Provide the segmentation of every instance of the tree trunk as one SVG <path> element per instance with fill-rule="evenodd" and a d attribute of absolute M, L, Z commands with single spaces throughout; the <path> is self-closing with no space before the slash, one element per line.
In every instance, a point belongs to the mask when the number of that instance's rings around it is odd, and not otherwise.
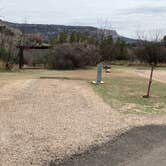
<path fill-rule="evenodd" d="M 19 69 L 23 69 L 22 68 L 24 61 L 23 50 L 25 50 L 21 47 L 19 50 L 18 56 L 19 58 Z"/>
<path fill-rule="evenodd" d="M 145 98 L 149 98 L 150 96 L 150 91 L 153 77 L 154 65 L 152 63 L 151 68 L 151 72 L 149 80 L 148 90 L 147 91 L 147 95 L 143 96 Z"/>
<path fill-rule="evenodd" d="M 5 66 L 6 70 L 10 70 L 10 66 L 9 62 L 6 62 Z"/>

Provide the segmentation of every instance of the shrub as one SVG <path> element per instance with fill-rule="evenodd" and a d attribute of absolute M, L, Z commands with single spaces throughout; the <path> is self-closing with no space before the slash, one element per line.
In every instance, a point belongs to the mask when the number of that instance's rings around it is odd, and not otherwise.
<path fill-rule="evenodd" d="M 42 50 L 38 49 L 34 49 L 32 50 L 25 50 L 24 53 L 24 64 L 28 65 L 29 66 L 38 66 L 42 64 L 45 65 L 46 63 L 46 59 L 48 56 L 49 52 L 50 51 L 46 49 Z"/>
<path fill-rule="evenodd" d="M 16 59 L 16 58 L 13 54 L 9 53 L 11 52 L 7 50 L 8 49 L 3 48 L 1 49 L 0 50 L 0 60 L 6 65 L 4 65 L 7 70 L 11 70 L 13 62 L 14 63 Z"/>
<path fill-rule="evenodd" d="M 76 44 L 64 44 L 55 46 L 52 50 L 48 58 L 47 57 L 48 61 L 47 63 L 49 68 L 54 69 L 70 69 L 85 68 L 86 66 L 90 66 L 95 65 L 99 62 L 100 58 L 100 57 L 96 48 L 94 45 L 82 44 L 78 44 L 78 43 Z"/>

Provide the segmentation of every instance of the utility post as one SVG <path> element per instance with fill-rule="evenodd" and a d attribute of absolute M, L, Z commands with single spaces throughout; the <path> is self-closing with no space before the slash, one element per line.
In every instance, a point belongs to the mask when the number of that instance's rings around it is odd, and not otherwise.
<path fill-rule="evenodd" d="M 97 66 L 97 77 L 96 81 L 93 81 L 92 83 L 97 85 L 105 83 L 102 81 L 102 71 L 103 67 L 102 63 L 99 63 Z"/>
<path fill-rule="evenodd" d="M 99 63 L 97 66 L 97 84 L 100 84 L 102 81 L 102 63 Z"/>

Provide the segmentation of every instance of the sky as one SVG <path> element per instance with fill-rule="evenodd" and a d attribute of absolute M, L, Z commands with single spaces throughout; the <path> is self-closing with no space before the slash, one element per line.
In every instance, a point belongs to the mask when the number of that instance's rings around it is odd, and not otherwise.
<path fill-rule="evenodd" d="M 0 13 L 1 19 L 13 22 L 23 23 L 54 24 L 72 25 L 91 26 L 95 26 L 99 27 L 106 22 L 108 27 L 117 31 L 121 35 L 135 38 L 138 31 L 160 31 L 165 33 L 166 29 L 166 0 L 0 0 Z"/>

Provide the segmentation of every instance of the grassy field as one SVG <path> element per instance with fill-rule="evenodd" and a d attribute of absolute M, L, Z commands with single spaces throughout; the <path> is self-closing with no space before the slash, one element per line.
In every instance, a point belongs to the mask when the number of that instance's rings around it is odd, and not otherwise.
<path fill-rule="evenodd" d="M 91 85 L 95 92 L 101 96 L 104 100 L 106 102 L 111 105 L 111 107 L 120 112 L 133 114 L 156 113 L 162 113 L 166 112 L 166 84 L 161 82 L 153 81 L 151 93 L 152 95 L 150 99 L 145 99 L 141 97 L 146 94 L 147 89 L 148 81 L 147 79 L 139 76 L 135 73 L 135 70 L 143 70 L 148 69 L 140 67 L 138 68 L 133 67 L 113 66 L 111 74 L 103 73 L 103 76 L 105 84 L 99 86 Z M 7 82 L 14 79 L 16 80 L 25 79 L 29 79 L 48 78 L 62 79 L 85 80 L 89 82 L 96 79 L 96 69 L 94 68 L 84 70 L 67 71 L 45 70 L 18 70 L 10 72 L 0 71 L 0 85 L 3 85 Z M 162 70 L 166 70 L 163 67 Z"/>
<path fill-rule="evenodd" d="M 92 85 L 93 89 L 101 96 L 103 97 L 104 101 L 111 105 L 115 110 L 125 113 L 136 114 L 157 113 L 162 113 L 166 112 L 166 84 L 155 81 L 153 81 L 151 92 L 151 98 L 147 99 L 143 98 L 142 96 L 146 94 L 148 84 L 148 80 L 146 78 L 140 77 L 138 76 L 134 73 L 132 68 L 127 69 L 125 68 L 119 70 L 115 68 L 110 76 L 111 77 L 105 77 L 104 80 L 105 84 L 98 86 Z"/>

